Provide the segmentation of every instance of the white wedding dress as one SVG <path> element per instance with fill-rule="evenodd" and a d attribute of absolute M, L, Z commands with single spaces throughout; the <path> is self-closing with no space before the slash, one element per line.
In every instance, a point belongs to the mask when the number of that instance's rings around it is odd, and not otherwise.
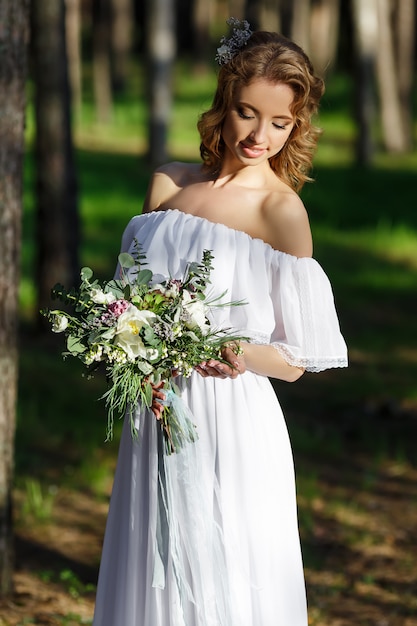
<path fill-rule="evenodd" d="M 157 440 L 159 430 L 152 414 L 136 412 L 139 437 L 132 440 L 128 419 L 124 425 L 105 536 L 97 593 L 94 626 L 307 626 L 306 598 L 297 520 L 294 471 L 291 449 L 283 414 L 267 377 L 248 372 L 234 379 L 202 378 L 196 373 L 181 382 L 183 401 L 191 409 L 199 440 L 187 446 L 191 461 L 181 453 L 166 457 L 166 473 L 162 472 Z M 216 309 L 215 322 L 220 328 L 233 328 L 258 343 L 272 343 L 289 363 L 314 371 L 347 366 L 346 345 L 340 333 L 330 283 L 316 260 L 289 256 L 246 234 L 175 209 L 133 217 L 123 236 L 122 251 L 132 250 L 134 238 L 140 243 L 150 269 L 163 277 L 181 278 L 189 261 L 200 261 L 204 250 L 211 250 L 214 256 L 210 287 L 214 295 L 227 291 L 224 301 L 245 300 L 246 305 Z M 172 502 L 166 502 L 162 494 L 169 475 Z"/>

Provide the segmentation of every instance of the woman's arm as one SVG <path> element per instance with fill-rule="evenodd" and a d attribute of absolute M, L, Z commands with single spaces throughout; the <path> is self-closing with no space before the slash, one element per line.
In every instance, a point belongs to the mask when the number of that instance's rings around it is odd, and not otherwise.
<path fill-rule="evenodd" d="M 211 376 L 223 378 L 235 378 L 247 370 L 261 375 L 279 379 L 289 382 L 294 382 L 300 378 L 304 372 L 304 369 L 294 366 L 288 364 L 280 353 L 271 345 L 266 345 L 252 344 L 243 342 L 240 344 L 243 351 L 241 355 L 234 353 L 232 348 L 228 347 L 224 348 L 222 352 L 222 356 L 230 365 L 213 359 L 199 365 L 196 369 L 203 376 Z"/>

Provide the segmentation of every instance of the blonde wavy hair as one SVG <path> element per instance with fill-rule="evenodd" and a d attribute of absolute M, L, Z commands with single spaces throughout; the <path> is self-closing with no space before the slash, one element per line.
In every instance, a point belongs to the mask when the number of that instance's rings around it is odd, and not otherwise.
<path fill-rule="evenodd" d="M 197 126 L 201 137 L 200 152 L 204 166 L 209 170 L 214 172 L 219 171 L 225 148 L 222 136 L 222 129 L 225 118 L 235 99 L 239 89 L 255 80 L 262 79 L 272 83 L 284 83 L 291 87 L 294 92 L 294 98 L 291 108 L 294 119 L 294 126 L 285 145 L 279 153 L 270 159 L 270 165 L 277 176 L 298 192 L 305 182 L 313 180 L 308 175 L 311 168 L 313 156 L 321 130 L 312 124 L 312 117 L 317 111 L 320 99 L 324 92 L 324 81 L 314 74 L 313 68 L 307 56 L 299 46 L 279 34 L 265 31 L 256 31 L 250 37 L 247 44 L 227 63 L 221 66 L 218 77 L 217 89 L 213 101 L 212 107 L 201 115 Z"/>

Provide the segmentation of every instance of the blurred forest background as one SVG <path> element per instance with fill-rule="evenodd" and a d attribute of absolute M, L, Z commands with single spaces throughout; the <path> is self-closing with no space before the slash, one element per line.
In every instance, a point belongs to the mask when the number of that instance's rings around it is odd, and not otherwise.
<path fill-rule="evenodd" d="M 101 396 L 106 387 L 104 377 L 83 378 L 79 363 L 61 360 L 62 342 L 46 328 L 38 311 L 50 303 L 50 288 L 56 283 L 77 284 L 80 266 L 89 265 L 100 278 L 112 277 L 122 233 L 129 218 L 140 212 L 150 173 L 155 166 L 170 159 L 199 160 L 198 115 L 210 105 L 216 82 L 215 52 L 229 16 L 248 19 L 252 27 L 280 31 L 304 47 L 327 85 L 318 121 L 324 131 L 315 162 L 314 181 L 301 192 L 310 215 L 317 257 L 332 281 L 342 328 L 349 347 L 350 369 L 305 375 L 297 384 L 274 383 L 285 412 L 293 444 L 298 483 L 299 514 L 312 626 L 417 626 L 417 566 L 415 542 L 417 527 L 417 343 L 416 80 L 416 0 L 103 0 L 0 0 L 0 597 L 0 626 L 91 624 L 100 551 L 117 452 L 119 425 L 113 442 L 105 443 L 106 415 Z"/>

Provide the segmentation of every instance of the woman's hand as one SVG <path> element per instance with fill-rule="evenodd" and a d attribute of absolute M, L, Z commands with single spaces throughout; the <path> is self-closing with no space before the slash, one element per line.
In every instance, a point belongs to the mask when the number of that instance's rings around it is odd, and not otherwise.
<path fill-rule="evenodd" d="M 164 385 L 164 381 L 162 381 L 156 385 L 152 385 L 152 396 L 153 394 L 152 401 L 151 410 L 155 416 L 157 420 L 161 419 L 162 415 L 165 405 L 159 401 L 164 401 L 166 397 L 165 393 L 162 389 Z"/>
<path fill-rule="evenodd" d="M 198 365 L 195 369 L 202 377 L 209 377 L 209 376 L 223 379 L 228 378 L 235 379 L 239 374 L 243 374 L 246 370 L 246 365 L 243 350 L 237 349 L 237 345 L 227 345 L 222 348 L 221 355 L 222 358 L 225 362 L 214 359 L 211 359 Z"/>

